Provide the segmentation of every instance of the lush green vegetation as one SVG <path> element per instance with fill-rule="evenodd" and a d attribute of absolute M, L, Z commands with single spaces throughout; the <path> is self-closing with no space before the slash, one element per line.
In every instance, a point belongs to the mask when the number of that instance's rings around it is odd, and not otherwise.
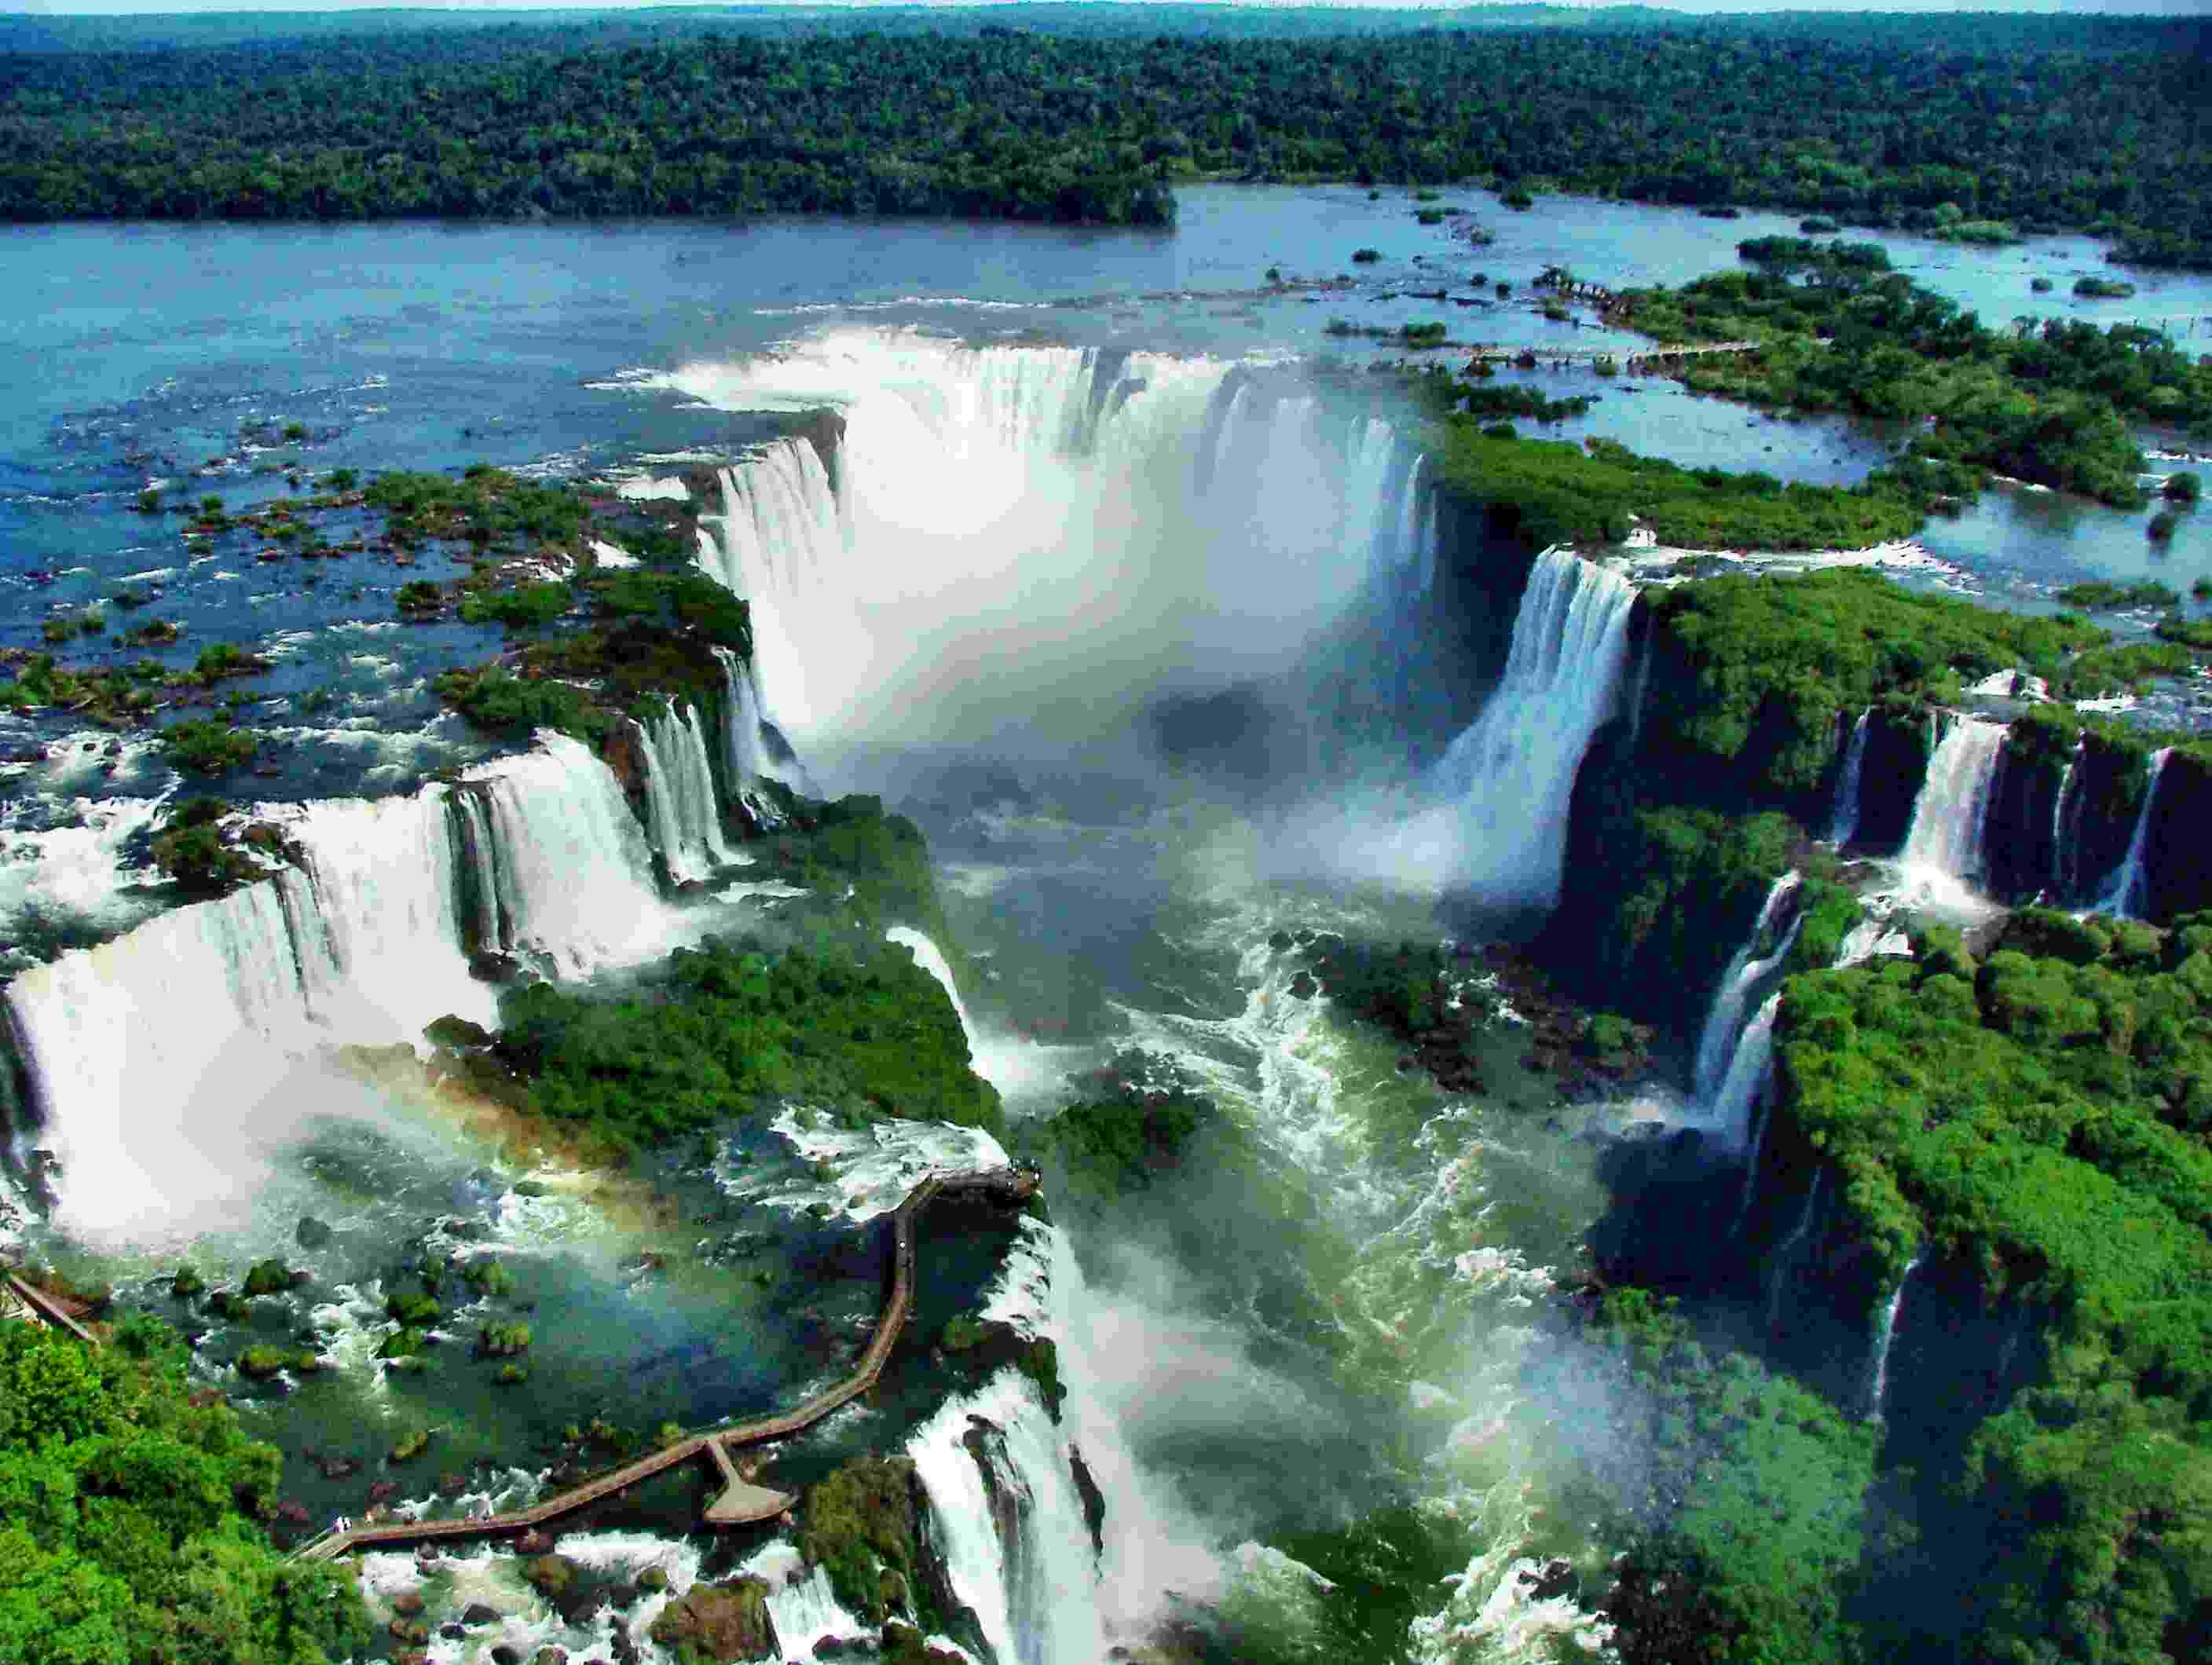
<path fill-rule="evenodd" d="M 152 855 L 161 871 L 188 891 L 203 896 L 219 895 L 261 876 L 263 869 L 249 857 L 225 842 L 216 824 L 233 807 L 223 800 L 208 796 L 187 799 L 169 814 L 161 830 L 152 840 Z"/>
<path fill-rule="evenodd" d="M 273 1497 L 281 1461 L 274 1449 L 246 1440 L 228 1407 L 190 1391 L 185 1350 L 158 1323 L 134 1318 L 102 1349 L 27 1323 L 0 1324 L 0 1658 L 72 1665 L 319 1665 L 367 1645 L 369 1629 L 351 1570 L 289 1563 L 271 1549 L 252 1516 Z"/>
<path fill-rule="evenodd" d="M 1989 472 L 2079 492 L 2123 507 L 2141 506 L 2142 460 L 2129 422 L 2152 421 L 2212 433 L 2212 370 L 2152 329 L 2129 324 L 2102 330 L 2080 320 L 2020 319 L 2009 331 L 1991 330 L 1953 301 L 1888 270 L 1879 246 L 1769 237 L 1739 246 L 1756 270 L 1714 274 L 1675 290 L 1635 290 L 1622 299 L 1638 328 L 1669 342 L 1753 338 L 1766 343 L 1759 354 L 1689 360 L 1681 375 L 1692 386 L 1786 407 L 1924 422 L 1903 459 L 1879 474 L 1922 499 L 1971 494 Z"/>
<path fill-rule="evenodd" d="M 2031 1385 L 1923 1473 L 1896 1476 L 1920 1515 L 1925 1557 L 1905 1540 L 1867 1547 L 1892 1618 L 1869 1617 L 1869 1653 L 1879 1657 L 1906 1614 L 1962 1638 L 1972 1658 L 2083 1660 L 2198 1656 L 2212 1613 L 2212 915 L 2180 920 L 2171 931 L 2028 908 L 1978 964 L 1955 936 L 1931 937 L 1921 958 L 1796 976 L 1787 985 L 1777 1038 L 1782 1085 L 1774 1138 L 1806 1143 L 1838 1178 L 1844 1216 L 1827 1231 L 1871 1254 L 1874 1285 L 1893 1287 L 1915 1255 L 1970 1271 L 1988 1299 L 2034 1316 L 2040 1352 Z"/>
<path fill-rule="evenodd" d="M 1601 1608 L 1617 1628 L 1613 1651 L 1627 1665 L 1705 1665 L 1726 1661 L 1840 1662 L 1864 1657 L 1844 1615 L 1867 1527 L 1879 1435 L 1807 1389 L 1740 1352 L 1707 1348 L 1682 1318 L 1639 1289 L 1610 1293 L 1586 1334 L 1625 1386 L 1609 1434 L 1645 1457 L 1632 1488 L 1606 1487 L 1604 1505 L 1617 1517 L 1613 1534 L 1627 1545 Z"/>
<path fill-rule="evenodd" d="M 1663 543 L 1677 547 L 1790 550 L 1863 547 L 1908 535 L 1920 526 L 1923 515 L 1910 497 L 1886 485 L 1850 489 L 1783 483 L 1769 475 L 1685 468 L 1662 459 L 1642 457 L 1612 441 L 1593 439 L 1582 444 L 1520 439 L 1509 428 L 1480 426 L 1476 417 L 1459 416 L 1441 423 L 1440 477 L 1456 495 L 1485 507 L 1497 528 L 1535 547 L 1558 543 L 1619 542 L 1642 520 Z"/>
<path fill-rule="evenodd" d="M 252 732 L 221 720 L 189 720 L 161 728 L 158 737 L 166 757 L 173 766 L 188 774 L 215 775 L 239 770 L 252 761 L 259 744 Z"/>
<path fill-rule="evenodd" d="M 124 216 L 347 218 L 399 214 L 931 213 L 1156 224 L 1173 217 L 1166 181 L 1201 177 L 1495 182 L 1509 207 L 1561 189 L 1710 206 L 1760 203 L 1958 237 L 2073 227 L 2114 232 L 2131 259 L 2207 263 L 2212 242 L 2193 127 L 2208 43 L 2185 21 L 2014 18 L 1978 29 L 1969 43 L 1927 18 L 1689 19 L 1625 12 L 1553 27 L 1436 29 L 1328 18 L 1127 8 L 1088 15 L 913 15 L 798 20 L 690 16 L 468 29 L 419 26 L 118 33 L 46 21 L 0 53 L 0 210 L 16 219 Z"/>
<path fill-rule="evenodd" d="M 2106 633 L 2075 617 L 2033 617 L 1984 608 L 1961 599 L 1905 591 L 1874 571 L 1838 568 L 1784 579 L 1732 574 L 1683 585 L 1650 596 L 1662 662 L 1673 660 L 1680 674 L 1655 672 L 1643 721 L 1655 742 L 1748 775 L 1740 782 L 1747 793 L 1802 791 L 1818 783 L 1833 757 L 1837 716 L 1887 702 L 1908 705 L 1957 700 L 1962 683 L 2009 666 L 2023 667 L 2059 686 L 2066 683 L 2069 654 L 2107 641 Z"/>
<path fill-rule="evenodd" d="M 831 1111 L 850 1126 L 890 1115 L 1003 1129 L 996 1091 L 971 1072 L 965 1036 L 948 997 L 906 950 L 868 931 L 823 932 L 811 945 L 776 949 L 753 939 L 710 940 L 697 951 L 682 951 L 623 999 L 598 999 L 540 982 L 503 997 L 501 1030 L 489 1050 L 470 1057 L 471 1076 L 483 1087 L 617 1154 L 697 1133 L 786 1098 Z"/>
<path fill-rule="evenodd" d="M 623 716 L 642 714 L 659 696 L 687 697 L 702 710 L 719 709 L 726 674 L 713 652 L 718 646 L 749 657 L 751 639 L 746 604 L 704 574 L 688 568 L 670 571 L 637 568 L 589 572 L 568 583 L 531 583 L 514 592 L 472 597 L 462 603 L 465 619 L 495 619 L 520 629 L 547 624 L 580 607 L 582 625 L 524 647 L 510 670 L 501 662 L 444 673 L 434 680 L 438 693 L 483 728 L 518 736 L 548 726 L 596 744 L 614 732 Z"/>

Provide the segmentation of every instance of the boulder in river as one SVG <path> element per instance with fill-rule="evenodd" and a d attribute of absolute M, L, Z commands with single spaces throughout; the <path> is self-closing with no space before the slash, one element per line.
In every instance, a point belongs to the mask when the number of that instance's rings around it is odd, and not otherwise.
<path fill-rule="evenodd" d="M 696 1583 L 684 1596 L 665 1607 L 649 1628 L 650 1638 L 663 1648 L 726 1665 L 776 1657 L 781 1653 L 767 1604 L 768 1585 L 761 1579 L 743 1576 L 725 1584 Z"/>

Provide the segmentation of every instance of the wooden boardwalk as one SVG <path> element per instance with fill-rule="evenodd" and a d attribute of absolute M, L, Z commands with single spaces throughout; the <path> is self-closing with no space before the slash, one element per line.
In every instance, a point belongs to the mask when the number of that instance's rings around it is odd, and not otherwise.
<path fill-rule="evenodd" d="M 11 1273 L 0 1273 L 7 1291 L 36 1320 L 65 1330 L 89 1345 L 99 1346 L 99 1340 L 55 1298 Z"/>
<path fill-rule="evenodd" d="M 788 1494 L 750 1483 L 730 1455 L 732 1448 L 782 1439 L 803 1431 L 876 1385 L 910 1311 L 915 1277 L 914 1222 L 930 1202 L 945 1194 L 981 1194 L 1012 1205 L 1025 1202 L 1038 1190 L 1036 1176 L 1018 1169 L 995 1169 L 950 1176 L 930 1175 L 917 1185 L 893 1212 L 894 1257 L 892 1288 L 871 1340 L 853 1375 L 793 1410 L 717 1431 L 691 1436 L 525 1510 L 480 1517 L 360 1525 L 325 1535 L 296 1551 L 295 1559 L 331 1559 L 351 1549 L 520 1534 L 575 1511 L 684 1462 L 706 1455 L 724 1481 L 724 1489 L 704 1516 L 714 1526 L 738 1525 L 775 1517 L 795 1500 Z"/>
<path fill-rule="evenodd" d="M 1717 343 L 1656 346 L 1629 353 L 1617 348 L 1549 348 L 1498 346 L 1479 348 L 1471 355 L 1469 363 L 1510 364 L 1524 356 L 1532 357 L 1540 363 L 1585 362 L 1608 356 L 1626 365 L 1648 367 L 1648 373 L 1658 373 L 1664 362 L 1706 355 L 1747 354 L 1759 351 L 1768 343 L 1749 340 L 1734 340 Z"/>

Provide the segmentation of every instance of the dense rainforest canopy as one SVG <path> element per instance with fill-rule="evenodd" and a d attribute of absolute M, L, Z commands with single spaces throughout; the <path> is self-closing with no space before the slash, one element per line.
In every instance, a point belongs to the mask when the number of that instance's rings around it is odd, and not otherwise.
<path fill-rule="evenodd" d="M 1690 203 L 1790 205 L 1874 226 L 2095 229 L 2117 235 L 2124 259 L 2212 265 L 2212 36 L 2195 22 L 1978 18 L 1970 34 L 1933 18 L 1694 20 L 1631 10 L 1593 26 L 1319 31 L 1319 14 L 1289 14 L 1265 35 L 1233 31 L 1209 9 L 1111 9 L 1094 21 L 1027 8 L 921 22 L 902 14 L 807 27 L 745 14 L 473 28 L 310 29 L 274 19 L 264 33 L 16 27 L 0 34 L 0 215 L 8 218 L 725 214 L 765 210 L 981 216 L 1158 225 L 1172 218 L 1171 182 L 1204 178 L 1486 182 Z"/>

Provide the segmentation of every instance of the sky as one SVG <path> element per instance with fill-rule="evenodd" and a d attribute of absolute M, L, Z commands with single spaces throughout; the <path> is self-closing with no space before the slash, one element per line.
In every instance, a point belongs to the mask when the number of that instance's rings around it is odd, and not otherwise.
<path fill-rule="evenodd" d="M 1783 10 L 1932 12 L 1964 11 L 2212 16 L 2212 0 L 1668 0 L 1665 9 L 1700 13 Z M 230 12 L 317 12 L 395 8 L 392 0 L 337 0 L 337 3 L 312 4 L 298 0 L 30 0 L 0 4 L 0 12 L 51 15 Z M 489 11 L 552 9 L 547 0 L 471 0 L 463 5 L 411 8 Z M 571 9 L 632 9 L 665 0 L 571 0 Z M 989 0 L 827 0 L 827 3 L 914 5 L 917 3 L 985 4 Z M 1429 0 L 1335 0 L 1352 9 L 1426 7 Z M 1551 0 L 1552 3 L 1572 6 L 1610 5 L 1620 0 Z M 817 7 L 826 0 L 796 0 L 797 3 Z M 1283 4 L 1308 4 L 1314 0 L 1282 0 Z M 745 0 L 747 4 L 770 3 L 774 0 Z"/>

